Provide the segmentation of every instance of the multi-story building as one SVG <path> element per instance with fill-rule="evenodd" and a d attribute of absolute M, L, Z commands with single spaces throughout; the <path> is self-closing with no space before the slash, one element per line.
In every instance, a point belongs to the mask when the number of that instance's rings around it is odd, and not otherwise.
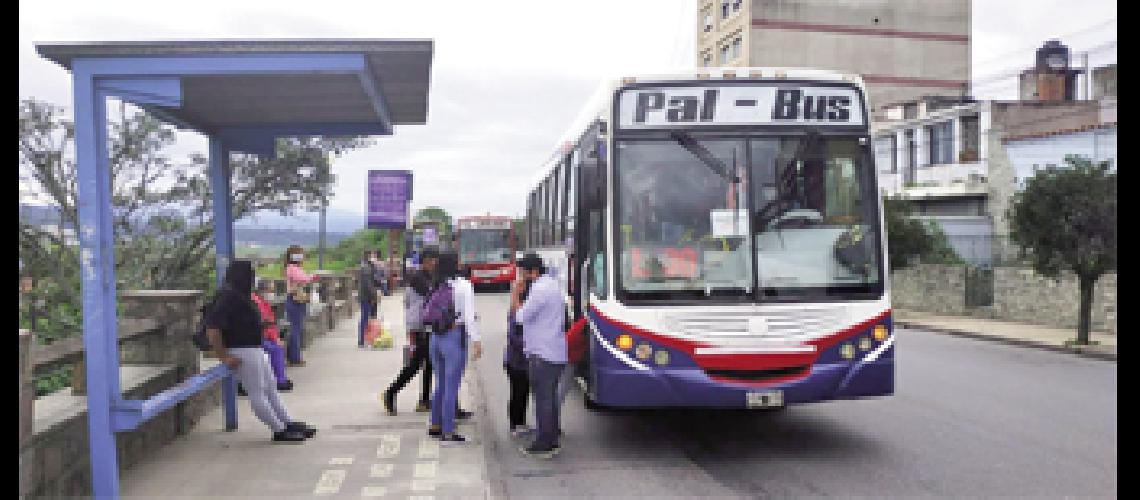
<path fill-rule="evenodd" d="M 1021 147 L 1021 141 L 1052 136 L 1049 151 L 1060 151 L 1069 146 L 1074 154 L 1082 154 L 1090 148 L 1057 141 L 1067 133 L 1085 133 L 1101 124 L 1099 103 L 1092 101 L 988 101 L 925 99 L 888 108 L 885 117 L 872 125 L 880 185 L 883 195 L 911 199 L 919 217 L 937 222 L 947 235 L 952 246 L 965 261 L 981 265 L 990 265 L 995 254 L 1009 255 L 1004 237 L 1010 230 L 1005 214 L 1011 198 L 1028 174 L 1023 165 L 1027 159 L 1040 154 L 1040 148 Z M 1108 155 L 1109 139 L 1103 139 L 1101 157 Z M 1053 163 L 1060 164 L 1064 154 L 1060 153 Z M 1113 133 L 1111 143 L 1114 150 L 1115 137 Z"/>
<path fill-rule="evenodd" d="M 845 2 L 829 0 L 698 0 L 696 57 L 698 67 L 727 66 L 809 67 L 861 74 L 868 87 L 868 103 L 873 109 L 930 95 L 967 96 L 970 77 L 971 0 L 888 0 Z"/>

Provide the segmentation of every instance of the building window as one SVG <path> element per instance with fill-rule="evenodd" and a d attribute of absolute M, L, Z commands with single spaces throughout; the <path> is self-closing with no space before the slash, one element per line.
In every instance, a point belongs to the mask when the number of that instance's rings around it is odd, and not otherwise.
<path fill-rule="evenodd" d="M 710 12 L 706 10 L 703 14 L 703 20 L 704 18 L 703 26 L 703 30 L 706 34 L 713 30 L 713 16 Z"/>
<path fill-rule="evenodd" d="M 732 11 L 735 12 L 739 11 L 742 5 L 742 0 L 733 0 L 732 3 Z"/>
<path fill-rule="evenodd" d="M 964 116 L 960 118 L 961 150 L 959 157 L 959 162 L 976 162 L 980 160 L 980 149 L 979 118 L 976 114 L 971 116 Z"/>
<path fill-rule="evenodd" d="M 907 103 L 903 105 L 903 119 L 916 119 L 918 115 L 918 103 Z"/>
<path fill-rule="evenodd" d="M 712 57 L 710 53 L 706 52 L 702 54 L 702 66 L 707 67 L 713 66 L 712 65 Z"/>
<path fill-rule="evenodd" d="M 932 165 L 955 163 L 952 156 L 953 150 L 952 122 L 948 121 L 926 127 L 929 149 L 929 163 Z"/>
<path fill-rule="evenodd" d="M 730 46 L 726 44 L 721 46 L 720 50 L 721 54 L 721 60 L 722 64 L 727 64 L 730 59 Z"/>
<path fill-rule="evenodd" d="M 897 168 L 896 161 L 897 157 L 896 152 L 896 138 L 894 134 L 877 138 L 874 143 L 877 166 L 880 172 L 887 173 L 897 173 Z"/>
<path fill-rule="evenodd" d="M 741 57 L 742 45 L 742 39 L 739 35 L 732 41 L 731 50 L 731 57 L 734 59 Z"/>
<path fill-rule="evenodd" d="M 726 19 L 730 16 L 730 0 L 721 0 L 721 18 Z"/>

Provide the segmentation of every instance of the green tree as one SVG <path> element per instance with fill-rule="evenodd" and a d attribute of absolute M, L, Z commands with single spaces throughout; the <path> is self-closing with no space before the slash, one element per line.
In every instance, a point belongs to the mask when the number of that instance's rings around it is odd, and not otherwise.
<path fill-rule="evenodd" d="M 884 215 L 888 240 L 888 255 L 891 271 L 905 268 L 919 260 L 929 263 L 938 263 L 953 264 L 963 262 L 950 245 L 947 236 L 936 223 L 915 218 L 913 204 L 906 200 L 897 198 L 886 198 L 884 202 Z"/>
<path fill-rule="evenodd" d="M 1075 155 L 1069 155 L 1064 158 L 1068 168 L 1051 165 L 1028 180 L 1023 191 L 1016 194 L 1008 214 L 1011 226 L 1011 239 L 1021 247 L 1023 255 L 1028 257 L 1034 269 L 1042 275 L 1058 278 L 1063 270 L 1072 271 L 1079 279 L 1080 299 L 1077 344 L 1088 345 L 1095 283 L 1101 276 L 1117 268 L 1117 181 L 1109 161 L 1097 162 Z"/>
<path fill-rule="evenodd" d="M 116 271 L 121 286 L 160 288 L 212 288 L 214 271 L 212 206 L 207 158 L 197 153 L 189 156 L 188 161 L 174 162 L 165 150 L 176 141 L 173 128 L 145 113 L 120 106 L 108 129 Z M 26 274 L 52 277 L 59 286 L 57 300 L 79 305 L 78 248 L 67 242 L 67 229 L 77 235 L 78 215 L 73 125 L 58 106 L 30 99 L 20 101 L 20 168 L 22 188 L 31 196 L 59 210 L 60 229 L 51 231 L 20 221 L 20 250 Z M 329 157 L 368 144 L 359 138 L 320 138 L 304 137 L 279 140 L 275 158 L 260 158 L 247 155 L 231 156 L 233 214 L 236 220 L 259 210 L 273 210 L 287 215 L 297 209 L 317 206 L 329 181 Z"/>
<path fill-rule="evenodd" d="M 439 237 L 441 242 L 449 241 L 453 231 L 453 222 L 452 218 L 447 211 L 439 207 L 434 206 L 421 209 L 417 211 L 413 219 L 414 222 L 418 223 L 426 221 L 438 221 L 442 222 Z"/>

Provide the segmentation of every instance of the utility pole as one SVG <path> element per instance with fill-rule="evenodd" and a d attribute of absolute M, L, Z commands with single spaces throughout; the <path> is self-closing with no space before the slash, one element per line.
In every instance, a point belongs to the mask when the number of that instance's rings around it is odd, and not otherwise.
<path fill-rule="evenodd" d="M 323 270 L 324 268 L 325 237 L 326 229 L 326 215 L 327 201 L 324 187 L 322 187 L 321 198 L 321 207 L 319 219 L 319 235 L 318 258 L 318 268 Z"/>
<path fill-rule="evenodd" d="M 1093 100 L 1091 89 L 1092 74 L 1089 62 L 1089 56 L 1088 51 L 1082 52 L 1082 60 L 1084 68 L 1085 78 L 1085 100 Z"/>

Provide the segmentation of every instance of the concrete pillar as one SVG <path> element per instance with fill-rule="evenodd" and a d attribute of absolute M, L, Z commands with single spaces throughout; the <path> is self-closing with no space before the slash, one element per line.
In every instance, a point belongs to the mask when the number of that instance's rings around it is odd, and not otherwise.
<path fill-rule="evenodd" d="M 952 154 L 951 163 L 960 163 L 960 160 L 962 148 L 962 137 L 961 116 L 955 116 L 952 120 Z"/>
<path fill-rule="evenodd" d="M 34 335 L 29 330 L 19 330 L 19 390 L 18 394 L 19 400 L 18 414 L 19 418 L 19 444 L 21 449 L 27 444 L 33 434 L 34 412 L 34 403 L 36 396 L 35 386 L 33 349 L 34 341 Z"/>
<path fill-rule="evenodd" d="M 120 297 L 124 317 L 153 319 L 159 323 L 164 333 L 152 335 L 147 339 L 145 349 L 123 349 L 121 363 L 154 364 L 165 364 L 178 366 L 177 377 L 180 382 L 200 371 L 200 358 L 199 351 L 190 340 L 200 320 L 200 308 L 205 292 L 198 290 L 137 290 L 123 292 Z"/>

